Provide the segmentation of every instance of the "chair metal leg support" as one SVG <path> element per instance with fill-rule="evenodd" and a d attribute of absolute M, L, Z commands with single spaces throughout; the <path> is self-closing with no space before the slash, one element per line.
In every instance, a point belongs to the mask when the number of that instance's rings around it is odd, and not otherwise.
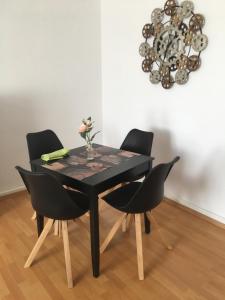
<path fill-rule="evenodd" d="M 146 213 L 144 213 L 144 219 L 145 229 L 145 233 L 148 234 L 150 233 L 150 224 L 151 226 L 150 221 L 148 218 L 148 217 Z"/>
<path fill-rule="evenodd" d="M 62 224 L 62 232 L 64 248 L 65 261 L 66 267 L 67 280 L 68 284 L 68 288 L 72 288 L 73 286 L 72 270 L 71 265 L 71 261 L 69 245 L 68 230 L 67 221 L 61 221 L 60 224 Z"/>
<path fill-rule="evenodd" d="M 36 215 L 37 228 L 38 234 L 38 238 L 41 234 L 44 226 L 44 217 L 40 215 Z"/>
<path fill-rule="evenodd" d="M 137 255 L 138 271 L 139 279 L 142 280 L 144 280 L 144 276 L 143 259 L 143 255 L 142 238 L 141 220 L 141 214 L 135 214 L 135 221 L 136 239 Z"/>
<path fill-rule="evenodd" d="M 104 241 L 100 248 L 100 254 L 102 254 L 105 250 L 112 239 L 120 227 L 123 221 L 127 215 L 125 212 L 117 221 L 114 225 L 110 231 L 108 235 Z"/>
<path fill-rule="evenodd" d="M 51 228 L 53 224 L 54 220 L 50 219 L 49 219 L 46 224 L 40 236 L 37 241 L 28 258 L 24 266 L 24 268 L 29 268 L 37 254 L 41 247 Z"/>

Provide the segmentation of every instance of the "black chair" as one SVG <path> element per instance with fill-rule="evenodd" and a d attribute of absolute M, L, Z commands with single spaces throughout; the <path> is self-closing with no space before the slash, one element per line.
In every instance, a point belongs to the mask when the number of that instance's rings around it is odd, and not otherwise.
<path fill-rule="evenodd" d="M 41 132 L 28 133 L 26 136 L 28 148 L 29 157 L 30 161 L 40 158 L 42 154 L 54 152 L 55 151 L 63 148 L 63 146 L 61 142 L 55 133 L 51 130 L 47 129 L 48 130 L 40 131 Z M 32 166 L 32 170 L 35 171 L 33 167 Z"/>
<path fill-rule="evenodd" d="M 42 154 L 54 152 L 55 151 L 63 148 L 63 146 L 57 135 L 51 130 L 49 129 L 38 132 L 28 133 L 26 136 L 29 157 L 30 161 L 40 158 Z M 43 228 L 43 217 L 41 216 L 37 216 L 35 211 L 32 217 L 32 220 L 38 219 L 37 220 L 38 236 L 41 232 L 41 228 Z M 32 171 L 36 171 L 35 167 L 31 164 L 31 169 Z M 58 227 L 57 221 L 54 226 Z M 26 182 L 24 182 L 25 184 L 26 186 Z"/>
<path fill-rule="evenodd" d="M 87 196 L 77 191 L 66 190 L 61 185 L 54 177 L 46 173 L 34 172 L 29 171 L 17 166 L 16 168 L 20 174 L 31 195 L 31 200 L 33 208 L 40 215 L 47 217 L 48 220 L 42 232 L 28 258 L 24 266 L 25 268 L 30 267 L 52 226 L 55 221 L 59 220 L 62 227 L 62 232 L 64 247 L 66 269 L 68 285 L 69 289 L 73 287 L 73 282 L 69 246 L 68 232 L 67 225 L 67 221 L 78 218 L 87 212 L 89 208 L 89 202 Z"/>
<path fill-rule="evenodd" d="M 124 150 L 142 154 L 144 155 L 151 156 L 151 152 L 154 135 L 153 132 L 143 131 L 139 129 L 131 129 L 133 130 L 129 131 L 122 144 L 120 148 L 122 150 Z M 125 175 L 122 180 L 124 182 L 129 182 L 138 180 L 144 177 L 152 168 L 152 162 L 153 158 L 152 157 L 149 163 L 149 169 L 148 171 L 144 173 L 134 174 L 130 172 Z M 150 223 L 146 215 L 147 214 L 144 214 L 145 226 L 145 231 L 146 233 L 150 233 Z M 124 232 L 126 229 L 126 221 L 125 223 L 124 221 L 122 226 Z"/>
<path fill-rule="evenodd" d="M 142 241 L 141 220 L 141 213 L 147 213 L 150 217 L 150 212 L 157 206 L 158 206 L 163 199 L 164 195 L 164 183 L 170 171 L 173 166 L 179 159 L 179 157 L 175 157 L 171 162 L 158 165 L 151 170 L 142 183 L 140 182 L 132 182 L 121 187 L 115 190 L 104 197 L 103 198 L 107 203 L 116 209 L 117 209 L 124 213 L 114 225 L 103 243 L 100 249 L 100 253 L 103 253 L 106 248 L 113 237 L 125 219 L 129 218 L 134 216 L 135 220 L 136 238 L 137 251 L 138 269 L 139 279 L 144 280 L 143 261 Z M 170 245 L 167 249 L 171 249 Z"/>
<path fill-rule="evenodd" d="M 133 129 L 128 132 L 128 133 L 120 147 L 121 150 L 129 151 L 149 156 L 151 156 L 151 152 L 153 140 L 154 135 L 153 132 L 143 131 L 139 129 Z M 152 168 L 152 158 L 149 162 L 149 168 L 147 172 L 143 173 L 135 174 L 131 171 L 126 173 L 121 180 L 121 185 L 123 185 L 127 182 L 130 182 L 138 180 L 144 177 Z M 145 214 L 144 213 L 145 227 L 145 231 L 146 233 L 150 233 L 150 223 Z M 114 188 L 113 188 L 109 190 L 100 195 L 101 200 L 105 195 L 114 190 Z M 122 225 L 122 230 L 125 231 L 127 225 L 125 220 Z M 103 208 L 101 204 L 100 209 Z"/>
<path fill-rule="evenodd" d="M 137 129 L 132 129 L 127 135 L 124 140 L 120 148 L 120 149 L 137 153 L 149 156 L 151 156 L 151 152 L 154 134 L 151 132 L 144 131 Z M 132 172 L 127 173 L 123 179 L 123 181 L 127 182 L 134 181 L 140 179 L 144 176 L 151 170 L 152 166 L 152 161 L 150 161 L 149 166 L 149 171 L 145 173 L 136 174 L 132 174 Z"/>

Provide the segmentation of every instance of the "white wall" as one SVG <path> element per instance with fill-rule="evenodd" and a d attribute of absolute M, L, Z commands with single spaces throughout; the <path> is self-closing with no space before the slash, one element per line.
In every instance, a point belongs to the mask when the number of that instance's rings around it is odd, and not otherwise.
<path fill-rule="evenodd" d="M 143 41 L 141 32 L 143 25 L 150 21 L 150 14 L 153 9 L 165 5 L 163 0 L 150 1 L 144 0 L 102 0 L 100 16 L 100 0 L 0 0 L 0 140 L 0 195 L 15 190 L 21 186 L 21 182 L 13 167 L 17 164 L 28 166 L 28 158 L 25 137 L 26 133 L 51 128 L 56 131 L 66 147 L 75 147 L 83 143 L 76 131 L 82 118 L 91 114 L 96 121 L 96 128 L 101 130 L 103 117 L 104 143 L 119 146 L 127 132 L 134 127 L 153 131 L 155 135 L 153 154 L 156 158 L 155 163 L 168 160 L 179 153 L 181 160 L 174 169 L 168 181 L 166 192 L 168 196 L 225 223 L 225 206 L 224 171 L 225 153 L 224 124 L 224 107 L 225 93 L 224 76 L 225 62 L 223 58 L 225 51 L 225 39 L 223 38 L 225 30 L 225 1 L 217 0 L 216 6 L 211 0 L 195 0 L 195 10 L 204 14 L 206 18 L 205 32 L 209 38 L 209 45 L 202 55 L 203 62 L 200 70 L 192 74 L 188 83 L 184 86 L 176 86 L 168 91 L 149 83 L 147 74 L 141 71 L 141 58 L 138 53 L 139 44 Z M 102 91 L 101 88 L 101 57 L 102 59 Z M 96 141 L 101 141 L 101 135 L 97 135 Z"/>
<path fill-rule="evenodd" d="M 15 190 L 23 184 L 14 168 L 16 164 L 28 167 L 28 157 L 25 137 L 26 133 L 51 128 L 57 133 L 65 146 L 70 148 L 83 144 L 83 142 L 76 131 L 83 117 L 91 115 L 95 119 L 97 128 L 102 129 L 101 84 L 100 31 L 100 0 L 4 0 L 0 0 L 0 144 L 0 195 Z M 101 135 L 97 135 L 96 141 L 101 141 Z"/>
<path fill-rule="evenodd" d="M 175 167 L 167 183 L 166 190 L 167 196 L 206 214 L 225 223 L 225 141 L 224 134 L 225 122 L 224 113 L 225 89 L 224 78 L 225 62 L 224 58 L 225 48 L 224 34 L 225 30 L 225 0 L 217 0 L 216 4 L 210 0 L 195 0 L 195 12 L 203 13 L 207 21 L 203 31 L 209 38 L 209 46 L 202 54 L 202 66 L 197 72 L 191 74 L 189 82 L 184 86 L 175 86 L 170 90 L 164 90 L 161 86 L 149 84 L 148 75 L 141 70 L 142 59 L 138 53 L 139 44 L 144 41 L 142 34 L 142 28 L 144 24 L 150 22 L 150 14 L 155 7 L 163 7 L 165 1 L 159 0 L 155 1 L 143 0 L 103 0 L 101 8 L 102 50 L 102 82 L 104 143 L 119 146 L 128 131 L 134 127 L 155 132 L 155 138 L 153 148 L 153 154 L 156 158 L 155 163 L 169 160 L 176 155 L 181 155 L 181 160 Z"/>

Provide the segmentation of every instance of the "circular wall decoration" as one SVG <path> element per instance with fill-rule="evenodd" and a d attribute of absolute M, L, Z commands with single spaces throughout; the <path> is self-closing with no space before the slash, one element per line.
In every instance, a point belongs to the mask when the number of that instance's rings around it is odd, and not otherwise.
<path fill-rule="evenodd" d="M 205 23 L 205 19 L 201 13 L 194 14 L 194 4 L 190 1 L 184 1 L 179 4 L 174 0 L 167 0 L 164 6 L 164 9 L 157 8 L 152 11 L 151 16 L 151 23 L 145 24 L 142 31 L 142 34 L 146 41 L 139 46 L 139 54 L 144 58 L 142 62 L 142 70 L 147 73 L 150 73 L 149 79 L 151 83 L 156 84 L 161 83 L 164 89 L 168 89 L 172 87 L 174 83 L 182 85 L 188 82 L 190 73 L 198 70 L 201 64 L 200 54 L 208 46 L 208 37 L 201 31 Z"/>

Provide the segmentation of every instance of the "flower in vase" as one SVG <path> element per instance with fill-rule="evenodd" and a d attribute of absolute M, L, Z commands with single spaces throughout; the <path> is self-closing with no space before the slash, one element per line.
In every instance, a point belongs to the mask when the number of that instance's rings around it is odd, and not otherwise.
<path fill-rule="evenodd" d="M 91 135 L 91 132 L 94 127 L 93 125 L 94 121 L 93 122 L 90 116 L 89 118 L 85 119 L 82 120 L 82 123 L 79 128 L 79 132 L 82 138 L 85 139 L 85 140 L 87 144 L 87 148 L 90 148 L 92 146 L 92 142 L 94 138 L 100 131 L 98 131 Z"/>

